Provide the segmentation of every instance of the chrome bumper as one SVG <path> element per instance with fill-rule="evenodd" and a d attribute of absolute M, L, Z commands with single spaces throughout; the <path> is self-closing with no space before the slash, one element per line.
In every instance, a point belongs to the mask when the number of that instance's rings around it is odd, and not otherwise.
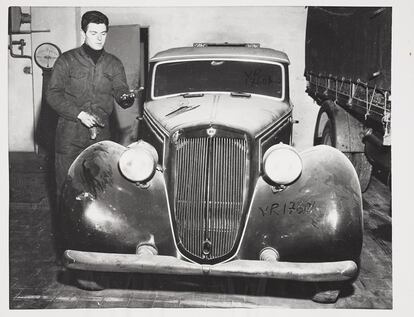
<path fill-rule="evenodd" d="M 171 256 L 153 255 L 120 254 L 108 253 L 88 252 L 71 250 L 67 250 L 64 254 L 64 263 L 67 268 L 81 270 L 101 271 L 112 272 L 127 272 L 169 274 L 200 275 L 243 277 L 270 278 L 312 282 L 325 282 L 342 281 L 350 279 L 356 276 L 358 269 L 357 264 L 353 261 L 324 262 L 314 263 L 281 262 L 273 261 L 249 260 L 235 260 L 224 263 L 213 265 L 202 265 L 181 260 Z"/>

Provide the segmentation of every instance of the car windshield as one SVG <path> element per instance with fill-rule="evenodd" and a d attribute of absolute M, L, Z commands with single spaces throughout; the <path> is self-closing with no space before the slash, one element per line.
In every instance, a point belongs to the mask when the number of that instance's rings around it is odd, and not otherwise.
<path fill-rule="evenodd" d="M 280 64 L 276 64 L 246 61 L 222 60 L 199 60 L 195 61 L 187 61 L 160 63 L 155 67 L 153 97 L 159 97 L 169 95 L 182 94 L 196 92 L 232 92 L 248 94 L 256 94 L 274 97 L 278 98 L 282 98 L 283 92 L 283 72 Z"/>

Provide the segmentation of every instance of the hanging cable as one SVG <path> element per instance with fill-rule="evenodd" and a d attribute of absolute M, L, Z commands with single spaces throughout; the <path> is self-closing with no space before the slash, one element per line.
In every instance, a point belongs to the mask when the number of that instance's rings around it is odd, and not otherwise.
<path fill-rule="evenodd" d="M 367 110 L 365 114 L 365 120 L 367 120 L 367 119 L 370 114 L 371 109 L 374 97 L 375 96 L 376 86 L 374 86 L 374 87 L 370 102 L 368 104 L 369 89 L 370 88 L 366 87 L 366 100 Z"/>

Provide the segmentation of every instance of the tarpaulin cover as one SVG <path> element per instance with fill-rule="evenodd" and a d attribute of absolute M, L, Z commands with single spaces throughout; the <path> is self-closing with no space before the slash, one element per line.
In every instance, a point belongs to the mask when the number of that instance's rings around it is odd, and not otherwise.
<path fill-rule="evenodd" d="M 381 88 L 390 91 L 391 81 L 391 8 L 365 7 L 309 7 L 308 12 L 306 36 L 306 72 L 311 72 L 317 75 L 331 75 L 339 79 L 351 80 L 355 82 L 359 79 L 373 87 Z"/>

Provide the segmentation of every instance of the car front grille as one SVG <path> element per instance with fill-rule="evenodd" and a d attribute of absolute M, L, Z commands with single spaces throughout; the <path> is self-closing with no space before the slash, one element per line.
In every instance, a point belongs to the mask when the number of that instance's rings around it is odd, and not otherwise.
<path fill-rule="evenodd" d="M 209 137 L 181 138 L 176 142 L 175 179 L 175 191 L 174 212 L 179 245 L 193 257 L 209 261 L 226 256 L 235 246 L 238 234 L 241 228 L 241 221 L 243 213 L 243 199 L 246 183 L 248 146 L 246 139 L 238 134 L 238 138 L 218 137 Z"/>

